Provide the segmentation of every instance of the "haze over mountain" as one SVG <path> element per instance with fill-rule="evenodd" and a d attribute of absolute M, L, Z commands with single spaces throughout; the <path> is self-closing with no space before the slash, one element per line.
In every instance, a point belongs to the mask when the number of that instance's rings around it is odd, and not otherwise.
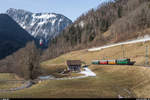
<path fill-rule="evenodd" d="M 27 42 L 34 40 L 34 38 L 26 31 L 19 26 L 21 25 L 19 25 L 10 17 L 6 14 L 0 14 L 0 59 L 1 59 L 13 53 L 18 50 L 18 49 L 23 47 L 25 46 Z"/>
<path fill-rule="evenodd" d="M 43 41 L 43 42 L 46 47 L 50 39 L 54 38 L 55 37 L 65 28 L 69 25 L 72 24 L 72 21 L 66 17 L 60 14 L 52 13 L 34 13 L 20 9 L 17 9 L 11 8 L 7 10 L 6 13 L 7 14 L 14 19 L 14 20 L 34 37 L 39 40 Z"/>

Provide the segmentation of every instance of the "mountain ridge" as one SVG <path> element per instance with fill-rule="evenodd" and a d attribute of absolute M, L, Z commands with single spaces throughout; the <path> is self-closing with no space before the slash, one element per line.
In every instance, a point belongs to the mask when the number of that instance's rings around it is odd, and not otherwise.
<path fill-rule="evenodd" d="M 49 42 L 50 39 L 51 41 L 51 39 L 56 37 L 61 31 L 69 25 L 72 24 L 72 21 L 68 18 L 61 14 L 51 13 L 34 13 L 27 11 L 26 11 L 22 9 L 17 9 L 11 8 L 7 10 L 6 13 L 7 14 L 15 20 L 18 24 L 35 38 L 39 40 L 42 40 L 44 42 L 45 46 L 47 46 Z"/>
<path fill-rule="evenodd" d="M 0 59 L 1 59 L 15 52 L 19 49 L 23 47 L 29 42 L 34 40 L 34 39 L 28 32 L 23 29 L 10 17 L 6 14 L 0 14 L 0 48 L 1 46 L 0 51 Z"/>

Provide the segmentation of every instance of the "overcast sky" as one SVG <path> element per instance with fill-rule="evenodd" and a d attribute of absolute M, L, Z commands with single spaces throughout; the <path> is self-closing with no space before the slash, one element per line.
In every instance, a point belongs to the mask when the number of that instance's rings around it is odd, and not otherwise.
<path fill-rule="evenodd" d="M 33 13 L 38 12 L 42 12 L 57 13 L 62 14 L 69 18 L 73 21 L 83 13 L 84 13 L 91 9 L 91 8 L 95 8 L 103 1 L 107 1 L 105 0 L 1 0 L 0 5 L 0 13 L 5 13 L 7 9 L 12 8 L 22 9 L 33 12 Z"/>

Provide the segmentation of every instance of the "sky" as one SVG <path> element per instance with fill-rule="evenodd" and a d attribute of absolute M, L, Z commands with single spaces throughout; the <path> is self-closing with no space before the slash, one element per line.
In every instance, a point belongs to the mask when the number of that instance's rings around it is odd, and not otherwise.
<path fill-rule="evenodd" d="M 83 13 L 85 13 L 92 8 L 95 8 L 102 2 L 106 0 L 1 0 L 0 5 L 0 13 L 5 13 L 7 9 L 11 8 L 22 9 L 35 13 L 45 12 L 50 13 L 55 13 L 62 14 L 67 17 L 73 21 L 77 20 L 75 19 L 77 18 Z"/>

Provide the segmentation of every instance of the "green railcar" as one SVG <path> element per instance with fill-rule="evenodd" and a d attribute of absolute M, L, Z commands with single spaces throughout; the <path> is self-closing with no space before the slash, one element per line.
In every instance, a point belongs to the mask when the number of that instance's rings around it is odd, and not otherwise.
<path fill-rule="evenodd" d="M 94 60 L 93 59 L 92 64 L 99 64 L 99 60 Z"/>
<path fill-rule="evenodd" d="M 116 59 L 116 64 L 121 65 L 126 65 L 130 64 L 130 59 L 118 59 L 117 61 Z"/>

